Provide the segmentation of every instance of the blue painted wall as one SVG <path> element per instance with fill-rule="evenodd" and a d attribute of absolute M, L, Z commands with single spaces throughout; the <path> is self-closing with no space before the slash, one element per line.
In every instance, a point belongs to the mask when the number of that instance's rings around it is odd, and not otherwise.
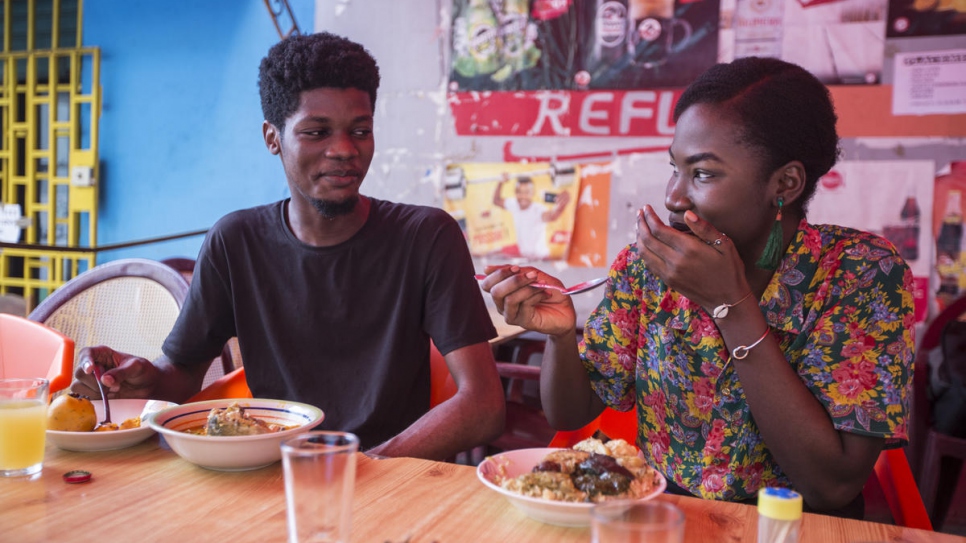
<path fill-rule="evenodd" d="M 99 140 L 101 159 L 98 245 L 114 244 L 208 228 L 221 216 L 233 210 L 274 201 L 289 195 L 279 159 L 266 151 L 261 134 L 262 117 L 257 90 L 257 70 L 260 59 L 280 39 L 263 0 L 85 0 L 83 7 L 83 44 L 101 48 L 103 104 Z M 129 257 L 160 259 L 172 256 L 196 257 L 203 237 L 199 236 L 99 254 L 98 263 Z M 288 0 L 303 33 L 313 31 L 314 0 Z"/>

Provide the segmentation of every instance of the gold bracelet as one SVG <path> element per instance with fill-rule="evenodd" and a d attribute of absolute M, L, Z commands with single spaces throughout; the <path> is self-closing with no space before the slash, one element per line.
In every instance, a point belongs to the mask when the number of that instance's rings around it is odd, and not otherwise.
<path fill-rule="evenodd" d="M 769 334 L 770 328 L 766 326 L 765 330 L 761 337 L 754 342 L 747 346 L 743 345 L 738 346 L 733 349 L 732 353 L 732 357 L 739 360 L 742 360 L 747 357 L 749 351 L 759 345 L 765 338 Z"/>
<path fill-rule="evenodd" d="M 712 312 L 713 318 L 718 319 L 727 317 L 730 308 L 736 306 L 750 297 L 751 297 L 753 292 L 750 292 L 737 301 L 730 304 L 724 303 L 716 307 Z"/>

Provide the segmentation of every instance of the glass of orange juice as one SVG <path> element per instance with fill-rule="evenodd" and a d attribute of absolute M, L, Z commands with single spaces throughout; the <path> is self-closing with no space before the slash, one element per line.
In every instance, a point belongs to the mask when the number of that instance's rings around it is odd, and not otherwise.
<path fill-rule="evenodd" d="M 0 476 L 6 477 L 29 476 L 36 475 L 41 471 L 45 445 L 46 421 L 46 411 L 48 403 L 49 383 L 46 379 L 0 379 Z"/>

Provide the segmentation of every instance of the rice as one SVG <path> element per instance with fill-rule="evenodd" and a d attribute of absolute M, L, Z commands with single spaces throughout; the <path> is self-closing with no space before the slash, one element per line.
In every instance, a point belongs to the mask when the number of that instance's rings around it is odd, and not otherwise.
<path fill-rule="evenodd" d="M 513 477 L 505 477 L 505 466 L 500 466 L 497 481 L 503 489 L 522 495 L 554 501 L 571 502 L 599 502 L 614 499 L 635 499 L 647 496 L 659 483 L 658 473 L 646 464 L 634 446 L 621 439 L 606 442 L 593 438 L 588 438 L 576 444 L 573 448 L 554 451 L 545 456 L 532 472 Z M 608 456 L 633 476 L 625 491 L 616 494 L 589 493 L 575 485 L 574 478 L 581 463 L 590 459 L 594 455 Z M 585 470 L 578 475 L 585 481 L 588 476 Z M 627 481 L 627 475 L 623 474 L 623 480 Z M 617 469 L 612 475 L 622 470 Z"/>

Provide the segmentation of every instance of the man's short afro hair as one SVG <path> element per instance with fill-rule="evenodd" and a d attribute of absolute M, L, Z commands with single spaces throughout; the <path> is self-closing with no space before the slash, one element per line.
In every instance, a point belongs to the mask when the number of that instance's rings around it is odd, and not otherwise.
<path fill-rule="evenodd" d="M 360 44 L 328 32 L 322 32 L 306 35 L 293 35 L 274 45 L 260 63 L 258 83 L 264 119 L 281 130 L 287 118 L 298 109 L 300 96 L 303 91 L 319 88 L 355 88 L 368 93 L 374 110 L 380 78 L 378 66 L 371 54 Z"/>

